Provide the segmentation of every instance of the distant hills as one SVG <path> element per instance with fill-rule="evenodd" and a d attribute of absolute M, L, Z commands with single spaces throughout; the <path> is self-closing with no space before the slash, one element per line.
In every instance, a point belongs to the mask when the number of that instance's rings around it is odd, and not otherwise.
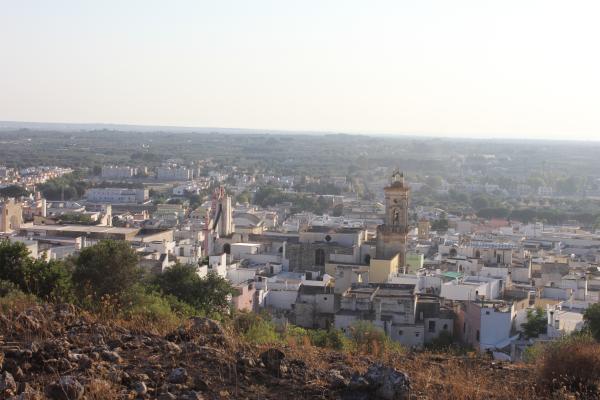
<path fill-rule="evenodd" d="M 150 125 L 117 124 L 99 123 L 65 123 L 41 122 L 4 121 L 0 121 L 0 131 L 15 130 L 24 129 L 40 131 L 54 130 L 64 132 L 87 131 L 96 131 L 100 130 L 132 132 L 159 132 L 182 133 L 211 133 L 248 134 L 263 134 L 267 133 L 276 134 L 331 134 L 335 132 L 313 131 L 273 130 L 265 129 L 224 128 L 214 127 L 196 127 L 174 126 Z"/>

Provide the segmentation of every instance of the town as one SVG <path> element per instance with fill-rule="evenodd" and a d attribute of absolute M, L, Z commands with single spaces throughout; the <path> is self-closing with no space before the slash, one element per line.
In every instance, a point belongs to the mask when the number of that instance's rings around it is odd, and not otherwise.
<path fill-rule="evenodd" d="M 139 256 L 139 267 L 148 274 L 160 275 L 176 265 L 192 265 L 200 278 L 214 273 L 233 284 L 237 293 L 228 300 L 235 311 L 268 312 L 274 322 L 312 329 L 337 330 L 346 333 L 359 321 L 366 321 L 406 348 L 422 349 L 437 342 L 468 347 L 502 360 L 519 361 L 535 343 L 551 341 L 583 329 L 585 309 L 600 301 L 600 234 L 576 220 L 549 222 L 514 210 L 510 218 L 501 208 L 481 207 L 481 213 L 461 213 L 422 201 L 425 190 L 457 198 L 477 197 L 481 200 L 520 195 L 538 203 L 553 200 L 553 187 L 520 183 L 509 189 L 496 184 L 450 184 L 444 179 L 411 175 L 390 166 L 379 166 L 363 175 L 276 175 L 205 159 L 192 162 L 171 158 L 157 165 L 104 165 L 84 175 L 70 167 L 0 167 L 0 233 L 7 241 L 24 243 L 34 259 L 63 260 L 104 240 L 127 241 Z"/>

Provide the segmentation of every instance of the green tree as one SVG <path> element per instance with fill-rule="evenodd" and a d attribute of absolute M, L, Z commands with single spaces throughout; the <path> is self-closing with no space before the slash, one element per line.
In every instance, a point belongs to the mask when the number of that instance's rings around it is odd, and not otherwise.
<path fill-rule="evenodd" d="M 83 249 L 75 263 L 75 269 L 73 273 L 73 282 L 77 293 L 81 299 L 89 297 L 96 302 L 104 296 L 119 299 L 141 279 L 141 271 L 138 266 L 138 256 L 128 243 L 124 241 L 105 240 L 93 246 Z"/>
<path fill-rule="evenodd" d="M 72 275 L 65 265 L 62 261 L 54 260 L 47 261 L 41 260 L 31 260 L 29 272 L 29 286 L 32 293 L 41 298 L 64 301 L 73 301 L 72 280 Z"/>
<path fill-rule="evenodd" d="M 433 221 L 431 225 L 431 229 L 435 231 L 444 232 L 448 230 L 449 225 L 448 220 L 444 218 L 440 218 L 440 219 Z"/>
<path fill-rule="evenodd" d="M 0 241 L 0 280 L 4 280 L 12 282 L 17 285 L 23 290 L 27 290 L 26 283 L 26 276 L 28 268 L 29 257 L 30 257 L 29 251 L 23 243 L 19 242 L 12 242 L 6 239 Z"/>
<path fill-rule="evenodd" d="M 244 191 L 238 195 L 236 201 L 239 203 L 250 203 L 251 201 L 251 194 L 246 190 Z"/>
<path fill-rule="evenodd" d="M 41 260 L 37 260 L 30 257 L 29 252 L 24 244 L 19 242 L 12 243 L 7 240 L 0 241 L 0 280 L 8 281 L 14 283 L 22 292 L 33 294 L 41 298 L 66 301 L 72 299 L 71 280 L 71 274 L 63 262 L 54 260 L 49 261 Z"/>
<path fill-rule="evenodd" d="M 600 342 L 600 303 L 596 303 L 589 306 L 585 311 L 583 316 L 587 328 L 595 339 Z"/>
<path fill-rule="evenodd" d="M 337 204 L 333 209 L 332 214 L 334 217 L 338 217 L 343 215 L 343 212 L 344 208 L 343 204 Z"/>
<path fill-rule="evenodd" d="M 0 197 L 4 197 L 15 198 L 25 197 L 29 195 L 29 192 L 24 188 L 20 186 L 16 185 L 11 185 L 0 189 Z"/>
<path fill-rule="evenodd" d="M 494 218 L 501 218 L 503 219 L 508 217 L 510 213 L 510 210 L 504 207 L 496 207 L 492 208 L 485 208 L 481 209 L 477 212 L 477 216 L 481 218 L 489 219 Z"/>
<path fill-rule="evenodd" d="M 542 308 L 539 307 L 534 310 L 531 309 L 527 311 L 527 322 L 522 325 L 523 332 L 527 338 L 531 338 L 538 337 L 539 335 L 547 332 L 547 318 L 546 314 Z"/>
<path fill-rule="evenodd" d="M 201 278 L 197 275 L 195 266 L 177 264 L 154 278 L 153 282 L 164 294 L 175 296 L 180 300 L 192 306 L 200 312 L 208 315 L 225 312 L 229 306 L 229 296 L 235 294 L 235 290 L 229 282 L 216 274 L 210 273 L 204 278 Z"/>
<path fill-rule="evenodd" d="M 474 196 L 471 200 L 471 203 L 472 207 L 476 210 L 478 210 L 490 207 L 490 203 L 488 198 L 486 196 L 480 195 L 476 195 L 478 196 Z"/>

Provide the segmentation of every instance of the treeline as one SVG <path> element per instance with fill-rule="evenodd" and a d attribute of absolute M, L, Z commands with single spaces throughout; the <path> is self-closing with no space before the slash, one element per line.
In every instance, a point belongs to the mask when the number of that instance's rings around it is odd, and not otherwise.
<path fill-rule="evenodd" d="M 37 189 L 41 192 L 44 198 L 55 201 L 62 200 L 77 200 L 84 196 L 85 190 L 90 187 L 90 183 L 83 180 L 84 177 L 82 173 L 78 172 L 64 175 L 60 177 L 49 180 L 45 183 L 38 185 Z"/>
<path fill-rule="evenodd" d="M 600 212 L 596 213 L 588 212 L 572 212 L 551 208 L 518 208 L 513 209 L 505 207 L 481 208 L 477 213 L 478 217 L 487 219 L 494 218 L 508 219 L 518 221 L 525 223 L 534 222 L 542 222 L 550 224 L 563 224 L 569 221 L 576 221 L 583 225 L 590 227 L 597 227 L 600 220 Z"/>
<path fill-rule="evenodd" d="M 60 177 L 49 180 L 45 183 L 38 185 L 38 189 L 46 199 L 53 201 L 66 200 L 64 201 L 77 200 L 83 197 L 86 190 L 92 187 L 100 187 L 105 188 L 114 187 L 134 189 L 140 189 L 144 187 L 142 183 L 113 182 L 109 181 L 103 181 L 99 183 L 93 184 L 89 181 L 84 179 L 84 174 L 80 172 L 75 172 Z"/>
<path fill-rule="evenodd" d="M 199 315 L 219 317 L 229 312 L 229 297 L 235 293 L 234 288 L 224 279 L 212 273 L 203 278 L 198 277 L 195 267 L 177 264 L 162 274 L 156 275 L 146 273 L 138 267 L 138 255 L 126 241 L 103 241 L 93 246 L 84 248 L 77 257 L 71 257 L 63 261 L 32 258 L 24 243 L 1 240 L 0 245 L 0 296 L 13 292 L 21 292 L 42 301 L 71 303 L 94 312 L 109 312 L 116 318 L 138 316 L 150 321 L 167 323 L 181 317 Z"/>
<path fill-rule="evenodd" d="M 299 192 L 303 192 L 314 193 L 320 195 L 339 195 L 343 192 L 341 189 L 333 184 L 329 183 L 323 183 L 312 182 L 308 183 L 301 183 L 294 186 L 294 189 Z"/>
<path fill-rule="evenodd" d="M 315 197 L 302 194 L 286 192 L 274 187 L 267 186 L 258 189 L 254 195 L 253 202 L 255 204 L 265 207 L 273 206 L 280 203 L 289 202 L 292 204 L 292 213 L 306 211 L 321 215 L 326 211 L 330 209 L 331 203 L 322 196 Z"/>

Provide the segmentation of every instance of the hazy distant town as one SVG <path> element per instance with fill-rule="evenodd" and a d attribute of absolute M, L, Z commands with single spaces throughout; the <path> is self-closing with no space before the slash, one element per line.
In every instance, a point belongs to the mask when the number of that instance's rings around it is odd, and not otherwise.
<path fill-rule="evenodd" d="M 585 309 L 600 301 L 600 162 L 596 156 L 600 145 L 574 142 L 500 141 L 323 134 L 204 132 L 49 131 L 5 128 L 0 134 L 0 232 L 8 241 L 24 243 L 34 259 L 65 260 L 104 240 L 127 241 L 139 256 L 139 267 L 147 273 L 159 275 L 176 265 L 192 266 L 199 277 L 217 274 L 237 289 L 228 301 L 236 311 L 269 312 L 273 319 L 309 329 L 335 329 L 347 333 L 358 321 L 366 321 L 383 330 L 388 337 L 407 347 L 420 349 L 439 342 L 456 343 L 489 353 L 501 360 L 521 360 L 529 347 L 583 329 Z"/>

